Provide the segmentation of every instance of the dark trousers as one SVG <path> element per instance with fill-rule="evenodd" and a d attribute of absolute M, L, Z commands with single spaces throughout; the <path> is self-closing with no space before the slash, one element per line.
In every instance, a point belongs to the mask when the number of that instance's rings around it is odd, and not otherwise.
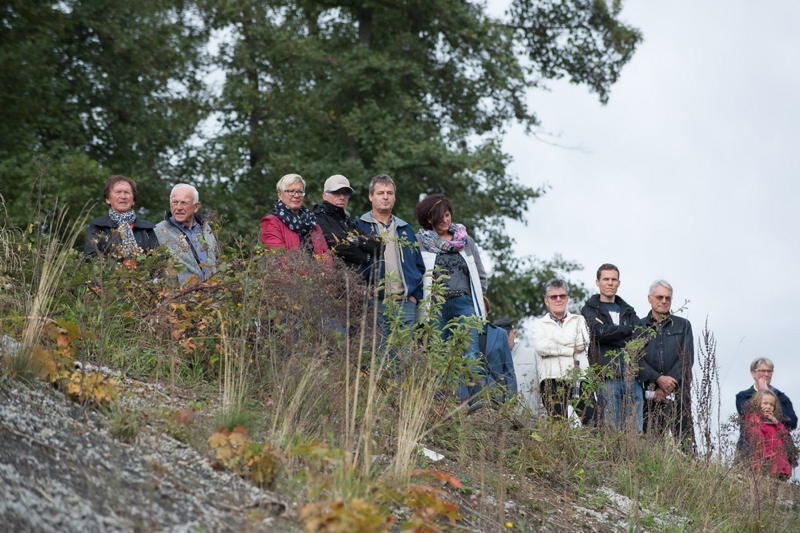
<path fill-rule="evenodd" d="M 668 431 L 678 441 L 685 452 L 693 454 L 696 452 L 695 440 L 691 407 L 691 397 L 690 392 L 687 387 L 685 390 L 680 389 L 675 392 L 675 400 L 659 402 L 652 400 L 646 400 L 644 408 L 644 430 L 646 434 L 665 435 Z"/>
<path fill-rule="evenodd" d="M 584 387 L 583 381 L 579 384 L 578 398 L 574 398 L 573 382 L 561 379 L 545 379 L 540 382 L 540 391 L 542 402 L 549 416 L 555 418 L 567 418 L 568 414 L 568 408 L 571 399 L 576 413 L 584 426 L 588 425 L 594 414 L 594 408 L 586 402 Z"/>

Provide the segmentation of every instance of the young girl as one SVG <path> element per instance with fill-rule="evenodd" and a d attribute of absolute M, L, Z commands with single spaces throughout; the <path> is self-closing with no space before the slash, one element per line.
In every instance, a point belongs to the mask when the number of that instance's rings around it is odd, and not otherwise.
<path fill-rule="evenodd" d="M 765 473 L 783 480 L 787 479 L 791 476 L 792 468 L 789 462 L 786 439 L 791 438 L 787 429 L 784 424 L 780 422 L 781 416 L 780 404 L 775 394 L 768 390 L 756 392 L 750 400 L 744 423 L 746 447 L 753 461 L 754 471 Z"/>

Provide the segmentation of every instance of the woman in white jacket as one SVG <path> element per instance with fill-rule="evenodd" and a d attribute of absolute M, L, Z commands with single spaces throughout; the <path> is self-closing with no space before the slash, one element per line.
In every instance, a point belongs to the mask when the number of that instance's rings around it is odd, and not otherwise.
<path fill-rule="evenodd" d="M 584 316 L 567 312 L 569 299 L 567 283 L 558 279 L 552 279 L 545 284 L 545 305 L 549 312 L 534 321 L 533 326 L 534 345 L 537 353 L 538 372 L 542 402 L 550 416 L 566 418 L 570 399 L 575 400 L 574 407 L 584 425 L 591 419 L 593 409 L 587 407 L 582 391 L 582 378 L 589 366 L 587 352 L 590 338 Z"/>

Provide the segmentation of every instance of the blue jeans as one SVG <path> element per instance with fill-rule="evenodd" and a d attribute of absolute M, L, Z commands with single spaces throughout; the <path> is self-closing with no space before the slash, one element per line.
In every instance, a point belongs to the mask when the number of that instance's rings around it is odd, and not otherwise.
<path fill-rule="evenodd" d="M 477 315 L 470 295 L 461 295 L 446 300 L 442 306 L 439 319 L 439 326 L 445 339 L 449 338 L 452 334 L 452 329 L 447 326 L 448 322 L 459 317 L 468 317 Z M 480 351 L 479 344 L 479 329 L 474 329 L 470 331 L 470 341 L 464 353 L 464 357 L 469 360 L 474 360 L 478 359 Z M 471 385 L 463 384 L 459 385 L 457 393 L 460 401 L 465 401 L 472 396 L 478 393 L 482 387 L 480 383 Z"/>
<path fill-rule="evenodd" d="M 377 322 L 380 338 L 380 353 L 384 352 L 386 340 L 390 333 L 391 318 L 386 316 L 387 311 L 387 307 L 382 299 L 378 305 L 378 311 Z M 404 299 L 398 302 L 400 307 L 400 320 L 402 327 L 409 328 L 413 328 L 416 323 L 416 318 L 417 304 Z M 394 349 L 388 355 L 391 360 L 398 360 L 398 355 Z"/>
<path fill-rule="evenodd" d="M 612 379 L 604 381 L 603 385 L 597 391 L 598 399 L 599 415 L 606 425 L 618 430 L 624 429 L 626 419 L 630 416 L 634 416 L 637 431 L 642 434 L 643 428 L 643 416 L 644 396 L 641 384 L 635 380 L 627 382 L 623 379 Z"/>

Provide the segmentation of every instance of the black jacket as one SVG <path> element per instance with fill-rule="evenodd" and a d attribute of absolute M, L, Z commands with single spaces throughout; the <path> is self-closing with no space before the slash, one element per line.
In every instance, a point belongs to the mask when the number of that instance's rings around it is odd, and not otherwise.
<path fill-rule="evenodd" d="M 692 326 L 689 321 L 681 317 L 670 315 L 659 324 L 650 313 L 641 320 L 642 335 L 649 335 L 654 331 L 656 335 L 647 342 L 644 355 L 639 361 L 639 378 L 644 384 L 655 383 L 658 377 L 666 375 L 676 379 L 681 387 L 691 383 L 694 354 Z"/>
<path fill-rule="evenodd" d="M 634 309 L 619 296 L 615 296 L 615 303 L 619 305 L 620 309 L 619 325 L 615 325 L 605 307 L 601 305 L 599 294 L 594 294 L 585 304 L 581 310 L 591 334 L 591 342 L 589 348 L 589 360 L 591 364 L 613 368 L 615 377 L 620 378 L 624 377 L 624 360 L 622 356 L 612 356 L 609 352 L 620 350 L 633 335 L 634 329 L 639 323 L 639 319 Z"/>
<path fill-rule="evenodd" d="M 106 214 L 89 222 L 85 237 L 84 248 L 84 253 L 90 257 L 112 253 L 121 246 L 121 238 L 115 222 Z M 155 224 L 137 217 L 132 228 L 134 237 L 139 247 L 145 251 L 158 248 L 159 244 L 154 230 Z"/>
<path fill-rule="evenodd" d="M 316 216 L 317 223 L 321 228 L 329 248 L 349 266 L 360 272 L 365 269 L 372 255 L 381 248 L 381 240 L 366 236 L 359 231 L 354 222 L 343 208 L 338 207 L 324 200 L 323 202 L 314 206 L 312 210 Z"/>

